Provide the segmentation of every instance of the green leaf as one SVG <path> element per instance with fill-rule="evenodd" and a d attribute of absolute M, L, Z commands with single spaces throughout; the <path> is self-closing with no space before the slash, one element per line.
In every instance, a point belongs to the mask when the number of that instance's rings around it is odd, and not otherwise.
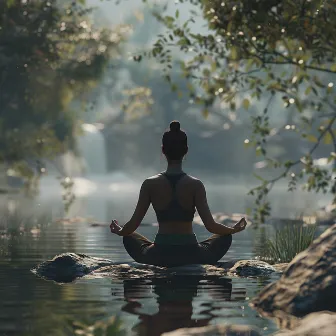
<path fill-rule="evenodd" d="M 233 59 L 231 60 L 236 60 L 238 57 L 238 52 L 236 47 L 232 47 L 231 50 L 230 57 Z"/>
<path fill-rule="evenodd" d="M 296 99 L 295 100 L 295 104 L 300 113 L 303 111 L 303 107 L 301 103 L 298 98 Z"/>
<path fill-rule="evenodd" d="M 265 179 L 258 175 L 254 173 L 253 176 L 259 180 L 263 182 L 265 181 Z"/>
<path fill-rule="evenodd" d="M 165 19 L 167 23 L 173 23 L 175 21 L 174 17 L 170 16 L 166 16 Z"/>
<path fill-rule="evenodd" d="M 262 149 L 260 146 L 256 148 L 256 155 L 257 157 L 262 155 Z"/>
<path fill-rule="evenodd" d="M 216 71 L 217 67 L 217 66 L 216 62 L 212 62 L 211 65 L 211 71 L 214 72 Z"/>
<path fill-rule="evenodd" d="M 209 114 L 209 110 L 207 109 L 203 109 L 202 112 L 203 117 L 206 119 L 208 118 Z"/>
<path fill-rule="evenodd" d="M 311 93 L 312 89 L 312 87 L 310 86 L 308 86 L 305 91 L 305 95 L 309 95 Z"/>
<path fill-rule="evenodd" d="M 315 136 L 310 134 L 311 135 L 307 135 L 306 139 L 311 142 L 317 143 L 318 141 L 318 140 Z"/>
<path fill-rule="evenodd" d="M 210 76 L 211 73 L 209 69 L 205 68 L 203 71 L 203 75 L 206 77 Z"/>
<path fill-rule="evenodd" d="M 329 133 L 331 132 L 327 132 L 324 137 L 323 140 L 323 142 L 327 145 L 329 145 L 333 143 L 333 139 L 331 134 Z"/>
<path fill-rule="evenodd" d="M 250 106 L 250 102 L 249 99 L 245 98 L 242 103 L 243 107 L 247 110 L 248 110 Z"/>
<path fill-rule="evenodd" d="M 247 72 L 251 70 L 254 64 L 254 60 L 253 59 L 249 59 L 246 64 L 245 71 Z"/>
<path fill-rule="evenodd" d="M 315 87 L 312 87 L 312 89 L 315 95 L 318 96 L 318 93 Z"/>
<path fill-rule="evenodd" d="M 176 10 L 175 15 L 176 18 L 180 17 L 179 16 L 179 10 Z"/>

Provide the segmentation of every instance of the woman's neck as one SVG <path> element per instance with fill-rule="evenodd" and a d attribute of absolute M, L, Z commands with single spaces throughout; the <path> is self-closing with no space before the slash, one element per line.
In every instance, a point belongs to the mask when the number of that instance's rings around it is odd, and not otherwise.
<path fill-rule="evenodd" d="M 171 162 L 170 164 L 169 162 L 166 170 L 167 173 L 173 173 L 171 174 L 177 173 L 181 173 L 183 172 L 182 167 L 182 162 Z"/>

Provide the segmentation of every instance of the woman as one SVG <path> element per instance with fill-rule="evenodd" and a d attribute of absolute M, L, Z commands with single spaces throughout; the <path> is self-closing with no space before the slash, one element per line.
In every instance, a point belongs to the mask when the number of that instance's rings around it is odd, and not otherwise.
<path fill-rule="evenodd" d="M 165 132 L 162 139 L 162 152 L 166 157 L 168 164 L 166 171 L 145 180 L 141 186 L 139 198 L 135 211 L 131 219 L 121 228 L 114 219 L 110 226 L 111 232 L 123 237 L 123 243 L 128 253 L 136 262 L 158 266 L 171 267 L 189 264 L 214 264 L 225 255 L 232 243 L 232 235 L 245 229 L 246 222 L 244 217 L 232 228 L 215 222 L 208 206 L 205 188 L 201 181 L 183 172 L 182 167 L 182 161 L 188 150 L 186 133 L 180 129 L 180 124 L 177 120 L 170 123 L 170 130 Z M 154 242 L 135 232 L 149 208 L 151 203 L 156 213 L 159 225 L 159 229 Z M 207 230 L 215 235 L 202 242 L 198 242 L 192 228 L 195 210 L 196 208 Z"/>

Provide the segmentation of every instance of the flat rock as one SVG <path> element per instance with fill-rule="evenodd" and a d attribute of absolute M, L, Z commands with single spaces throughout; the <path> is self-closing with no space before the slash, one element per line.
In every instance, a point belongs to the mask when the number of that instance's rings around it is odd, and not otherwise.
<path fill-rule="evenodd" d="M 255 307 L 258 311 L 267 315 L 272 315 L 275 311 L 280 310 L 295 316 L 301 317 L 312 312 L 327 310 L 332 311 L 336 311 L 336 223 L 313 242 L 310 247 L 296 256 L 286 269 L 280 279 L 264 288 L 257 297 L 252 300 L 251 305 Z"/>
<path fill-rule="evenodd" d="M 112 260 L 93 257 L 84 254 L 68 253 L 64 253 L 54 257 L 53 259 L 45 261 L 39 264 L 31 270 L 35 274 L 40 277 L 45 279 L 63 283 L 71 282 L 82 277 L 94 278 L 109 277 L 122 279 L 123 278 L 146 278 L 180 274 L 192 275 L 195 274 L 218 274 L 223 275 L 225 272 L 224 267 L 232 266 L 232 262 L 223 263 L 218 266 L 204 265 L 190 265 L 168 268 L 142 264 L 134 262 L 129 263 L 113 262 Z"/>
<path fill-rule="evenodd" d="M 329 312 L 325 311 L 325 312 L 314 313 L 307 315 L 304 319 L 300 321 L 299 325 L 291 331 L 285 330 L 287 331 L 280 331 L 273 336 L 336 336 L 336 314 Z"/>
<path fill-rule="evenodd" d="M 237 275 L 246 277 L 253 276 L 266 276 L 277 271 L 276 270 L 275 268 L 269 264 L 265 262 L 257 260 L 242 260 L 237 262 L 236 262 L 234 266 L 230 268 L 229 273 L 232 273 Z"/>
<path fill-rule="evenodd" d="M 113 264 L 111 260 L 99 258 L 91 257 L 84 254 L 69 253 L 66 253 L 55 256 L 53 259 L 42 262 L 31 270 L 33 273 L 39 276 L 48 280 L 52 280 L 58 282 L 72 282 L 77 278 L 82 277 L 92 272 L 97 269 Z"/>
<path fill-rule="evenodd" d="M 254 327 L 241 325 L 213 325 L 204 327 L 196 328 L 188 328 L 178 329 L 174 331 L 162 334 L 162 336 L 196 336 L 200 335 L 215 336 L 260 336 L 262 335 L 260 331 Z"/>
<path fill-rule="evenodd" d="M 135 262 L 128 263 L 114 262 L 112 260 L 93 257 L 84 254 L 68 253 L 64 253 L 41 263 L 32 269 L 32 272 L 38 276 L 47 280 L 52 280 L 61 283 L 71 282 L 81 277 L 94 278 L 110 277 L 119 279 L 128 278 L 149 278 L 176 275 L 189 275 L 220 276 L 228 275 L 249 276 L 263 276 L 277 271 L 274 267 L 264 262 L 251 260 L 246 260 L 240 261 L 234 260 L 218 262 L 216 265 L 188 265 L 177 267 L 168 268 L 142 264 Z"/>

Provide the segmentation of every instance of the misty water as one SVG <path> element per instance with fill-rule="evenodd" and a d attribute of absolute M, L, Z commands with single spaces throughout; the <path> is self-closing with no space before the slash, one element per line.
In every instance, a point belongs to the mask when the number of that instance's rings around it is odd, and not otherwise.
<path fill-rule="evenodd" d="M 126 253 L 119 237 L 110 234 L 107 226 L 91 227 L 90 222 L 106 222 L 115 217 L 122 222 L 130 217 L 137 198 L 139 184 L 121 173 L 76 180 L 78 198 L 72 208 L 72 217 L 89 218 L 77 223 L 63 223 L 56 221 L 62 214 L 62 205 L 60 201 L 60 189 L 53 178 L 48 178 L 43 181 L 40 196 L 34 202 L 12 197 L 2 197 L 2 203 L 12 211 L 20 210 L 24 217 L 5 222 L 8 228 L 1 227 L 0 244 L 0 335 L 56 335 L 71 334 L 67 329 L 70 320 L 76 320 L 89 323 L 115 315 L 120 316 L 128 333 L 133 332 L 138 335 L 158 335 L 162 332 L 178 328 L 221 323 L 250 324 L 261 328 L 266 336 L 270 334 L 277 328 L 272 321 L 261 317 L 247 305 L 251 298 L 276 277 L 256 278 L 229 278 L 175 277 L 153 280 L 132 279 L 121 281 L 107 279 L 82 279 L 70 284 L 62 285 L 40 279 L 29 271 L 33 266 L 62 252 L 72 252 L 83 253 L 93 256 L 109 258 L 116 261 L 130 262 L 131 258 Z M 209 185 L 208 193 L 212 211 L 242 211 L 247 202 L 244 187 L 218 186 L 214 188 Z M 258 236 L 260 231 L 249 228 L 245 232 L 235 235 L 231 249 L 223 259 L 248 259 L 256 257 L 255 248 L 259 242 Z M 150 211 L 138 231 L 150 238 L 154 237 L 157 227 L 148 224 L 155 222 L 154 211 Z M 278 211 L 293 209 L 288 206 L 290 202 L 286 193 L 279 192 L 277 196 L 283 207 L 278 207 Z M 203 227 L 195 224 L 195 231 L 199 239 L 203 239 L 209 235 Z M 34 221 L 29 216 L 33 213 L 38 219 L 38 212 L 49 214 Z M 298 199 L 298 210 L 304 203 L 301 197 L 293 196 L 292 203 Z"/>
<path fill-rule="evenodd" d="M 63 215 L 63 206 L 61 202 L 61 189 L 54 175 L 42 178 L 40 194 L 34 199 L 27 199 L 21 196 L 3 195 L 0 199 L 2 209 L 7 209 L 7 218 L 1 218 L 0 230 L 0 335 L 73 335 L 71 324 L 74 320 L 90 324 L 116 315 L 120 317 L 128 334 L 143 335 L 159 335 L 163 332 L 183 327 L 203 326 L 220 323 L 246 324 L 259 327 L 266 336 L 278 329 L 273 321 L 260 317 L 257 312 L 249 307 L 249 302 L 265 285 L 275 280 L 276 276 L 260 278 L 242 278 L 187 276 L 172 276 L 162 279 L 141 279 L 113 280 L 108 278 L 96 279 L 80 279 L 73 283 L 62 285 L 38 278 L 30 271 L 33 266 L 64 252 L 76 252 L 127 263 L 132 261 L 125 251 L 120 237 L 111 234 L 107 225 L 91 226 L 91 223 L 107 223 L 115 217 L 121 224 L 129 219 L 136 203 L 141 182 L 137 175 L 120 172 L 105 174 L 104 144 L 96 130 L 86 126 L 86 132 L 80 139 L 84 164 L 89 172 L 86 176 L 75 178 L 76 200 L 71 209 L 68 217 L 78 219 L 72 222 L 59 220 Z M 254 202 L 246 195 L 249 185 L 236 178 L 226 178 L 226 183 L 220 184 L 204 179 L 212 212 L 242 212 Z M 274 217 L 292 217 L 320 205 L 321 199 L 299 192 L 288 194 L 285 188 L 279 188 L 273 193 Z M 249 229 L 234 236 L 232 247 L 222 260 L 255 258 L 261 243 L 259 238 L 261 229 Z M 140 233 L 153 240 L 157 230 L 154 213 L 151 208 L 139 229 Z M 203 226 L 195 224 L 194 229 L 200 241 L 210 235 Z"/>

